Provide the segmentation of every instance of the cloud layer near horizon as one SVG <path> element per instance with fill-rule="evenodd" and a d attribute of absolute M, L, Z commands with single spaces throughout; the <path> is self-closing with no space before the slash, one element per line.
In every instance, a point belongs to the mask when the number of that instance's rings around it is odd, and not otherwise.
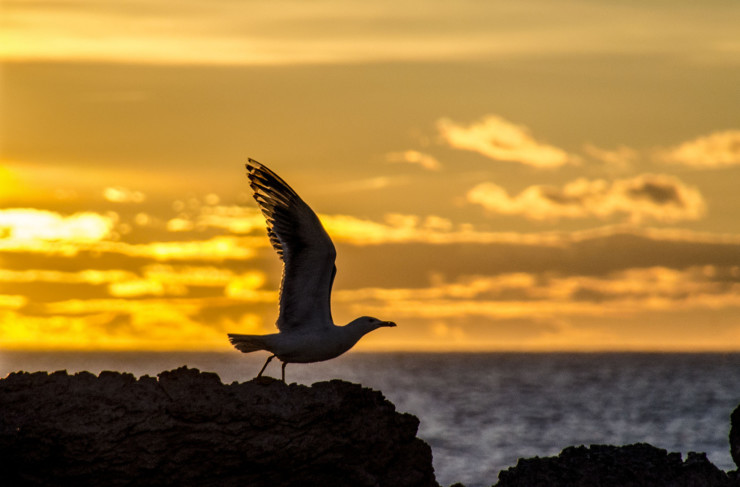
<path fill-rule="evenodd" d="M 424 347 L 434 350 L 454 337 L 456 348 L 510 349 L 513 342 L 493 339 L 499 328 L 514 319 L 532 325 L 532 339 L 518 342 L 516 349 L 540 349 L 553 329 L 570 331 L 580 319 L 605 320 L 621 315 L 676 311 L 740 310 L 740 269 L 740 234 L 735 237 L 635 227 L 607 227 L 589 232 L 497 233 L 459 225 L 441 217 L 389 214 L 384 221 L 365 220 L 346 215 L 320 216 L 341 251 L 334 306 L 338 320 L 348 320 L 358 313 L 374 313 L 410 323 L 425 322 L 430 326 Z M 264 333 L 272 329 L 267 316 L 274 315 L 277 301 L 277 259 L 267 242 L 258 209 L 221 205 L 217 198 L 205 196 L 198 212 L 184 227 L 173 229 L 165 215 L 151 216 L 145 223 L 135 211 L 130 216 L 86 214 L 94 222 L 104 222 L 103 231 L 92 234 L 75 226 L 76 216 L 49 212 L 28 212 L 60 223 L 65 230 L 49 234 L 23 235 L 17 219 L 5 218 L 5 255 L 12 249 L 13 263 L 0 270 L 0 346 L 7 348 L 63 348 L 228 349 L 223 333 L 234 330 Z M 647 188 L 662 188 L 659 182 L 677 190 L 648 192 L 649 204 L 676 204 L 683 189 L 677 179 L 647 176 L 611 184 L 596 184 L 598 199 L 631 192 L 643 198 Z M 172 237 L 168 240 L 128 243 L 121 227 L 147 225 L 150 232 L 154 221 L 160 222 L 158 232 Z M 588 332 L 579 339 L 569 333 L 571 349 L 601 349 L 604 345 Z M 460 323 L 465 318 L 490 321 L 488 332 Z M 383 348 L 403 348 L 403 339 L 368 345 Z M 47 267 L 28 268 L 23 262 L 47 263 Z M 680 349 L 687 344 L 678 340 L 666 349 Z M 7 209 L 2 215 L 17 215 L 19 210 Z M 76 270 L 62 270 L 74 261 Z"/>
<path fill-rule="evenodd" d="M 708 203 L 698 189 L 669 174 L 640 174 L 623 178 L 576 179 L 557 185 L 531 185 L 514 196 L 495 182 L 480 182 L 463 193 L 466 203 L 482 206 L 488 213 L 544 222 L 596 219 L 623 223 L 575 231 L 496 231 L 436 214 L 386 213 L 381 220 L 345 214 L 320 214 L 320 218 L 342 253 L 334 302 L 337 319 L 348 320 L 358 313 L 393 317 L 426 329 L 425 349 L 611 349 L 656 349 L 653 342 L 640 343 L 606 330 L 582 326 L 585 319 L 595 324 L 626 315 L 724 312 L 740 315 L 740 236 L 647 226 L 695 221 L 705 217 Z M 226 349 L 223 333 L 236 329 L 268 333 L 278 297 L 277 261 L 264 234 L 264 218 L 254 205 L 226 204 L 214 193 L 171 202 L 163 212 L 143 191 L 111 185 L 98 194 L 111 210 L 66 212 L 27 208 L 0 209 L 0 252 L 12 258 L 0 272 L 0 328 L 3 348 L 81 348 Z M 556 169 L 577 158 L 534 139 L 527 129 L 491 115 L 468 127 L 440 121 L 437 126 L 446 143 L 459 150 L 473 150 L 488 159 L 517 162 L 535 168 Z M 585 144 L 584 153 L 604 164 L 606 173 L 631 171 L 641 155 L 625 146 L 610 151 Z M 449 170 L 433 154 L 416 150 L 385 154 L 387 161 L 418 165 L 433 175 Z M 498 340 L 498 332 L 514 320 L 527 328 L 530 339 Z M 700 138 L 677 147 L 693 147 L 707 158 L 715 146 Z M 403 348 L 405 334 L 397 340 L 368 342 L 369 347 Z M 658 349 L 685 350 L 692 342 L 677 338 Z M 740 336 L 740 327 L 727 327 L 722 337 Z M 362 191 L 382 191 L 388 184 L 363 186 Z M 704 343 L 705 350 L 722 348 L 719 343 Z M 486 331 L 469 323 L 488 322 Z"/>
<path fill-rule="evenodd" d="M 3 63 L 0 190 L 0 349 L 230 350 L 225 332 L 273 333 L 281 269 L 243 175 L 243 160 L 251 156 L 271 166 L 316 210 L 338 250 L 333 316 L 340 325 L 367 313 L 398 322 L 399 327 L 370 335 L 357 346 L 359 350 L 740 350 L 739 277 L 740 247 L 737 95 L 740 4 L 716 3 L 523 2 L 317 1 L 234 2 L 225 0 L 32 2 L 8 0 L 0 20 L 0 59 Z"/>
<path fill-rule="evenodd" d="M 533 220 L 557 220 L 561 218 L 607 218 L 624 215 L 633 224 L 648 220 L 672 223 L 684 220 L 695 220 L 704 216 L 706 205 L 702 196 L 695 188 L 687 186 L 674 176 L 647 174 L 628 179 L 618 179 L 613 181 L 580 179 L 567 183 L 562 189 L 548 186 L 531 186 L 512 198 L 502 187 L 489 182 L 478 184 L 467 193 L 468 201 L 482 206 L 489 212 L 510 215 L 520 215 Z"/>
<path fill-rule="evenodd" d="M 392 2 L 385 0 L 368 4 L 338 0 L 322 0 L 306 4 L 292 0 L 281 0 L 264 4 L 253 2 L 157 2 L 156 6 L 145 2 L 48 2 L 40 4 L 7 0 L 4 5 L 4 23 L 0 32 L 0 60 L 31 60 L 84 61 L 135 63 L 257 65 L 397 61 L 431 61 L 487 58 L 611 54 L 671 56 L 692 61 L 701 53 L 710 52 L 715 62 L 731 62 L 738 49 L 728 40 L 736 27 L 731 15 L 718 11 L 695 15 L 692 8 L 657 9 L 649 5 L 590 4 L 579 1 L 555 5 L 541 0 L 529 0 L 512 5 L 500 2 L 459 1 L 455 3 L 410 1 Z M 625 28 L 632 34 L 624 37 Z"/>

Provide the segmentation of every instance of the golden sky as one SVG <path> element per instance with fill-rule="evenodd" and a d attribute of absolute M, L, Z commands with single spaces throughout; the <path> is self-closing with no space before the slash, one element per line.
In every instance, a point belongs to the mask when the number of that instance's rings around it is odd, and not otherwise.
<path fill-rule="evenodd" d="M 251 156 L 277 171 L 319 214 L 339 251 L 332 313 L 339 324 L 365 314 L 395 321 L 400 326 L 368 335 L 357 348 L 374 350 L 740 350 L 740 30 L 740 4 L 735 1 L 675 2 L 524 0 L 519 2 L 458 0 L 178 1 L 60 1 L 5 0 L 0 6 L 0 349 L 230 350 L 225 334 L 274 332 L 280 269 L 244 176 L 243 163 Z"/>

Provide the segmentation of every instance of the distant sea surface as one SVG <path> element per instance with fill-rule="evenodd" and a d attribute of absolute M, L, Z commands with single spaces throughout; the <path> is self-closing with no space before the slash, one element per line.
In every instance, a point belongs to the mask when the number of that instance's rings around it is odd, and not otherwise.
<path fill-rule="evenodd" d="M 357 352 L 323 363 L 306 365 L 290 364 L 286 368 L 288 382 L 307 384 L 336 378 L 351 381 L 380 391 L 402 411 L 416 415 L 421 421 L 419 435 L 432 446 L 437 480 L 444 486 L 460 481 L 469 487 L 489 486 L 496 483 L 499 471 L 515 465 L 519 457 L 557 455 L 563 448 L 572 445 L 646 443 L 685 455 L 690 451 L 706 452 L 710 460 L 722 470 L 736 469 L 728 451 L 729 415 L 740 402 L 740 354 L 530 354 L 496 353 L 483 354 L 363 353 Z M 149 376 L 184 365 L 219 374 L 224 383 L 249 380 L 256 375 L 267 355 L 230 353 L 44 353 L 0 352 L 0 378 L 14 371 L 91 371 L 114 370 Z M 267 375 L 280 376 L 279 362 L 269 365 Z"/>

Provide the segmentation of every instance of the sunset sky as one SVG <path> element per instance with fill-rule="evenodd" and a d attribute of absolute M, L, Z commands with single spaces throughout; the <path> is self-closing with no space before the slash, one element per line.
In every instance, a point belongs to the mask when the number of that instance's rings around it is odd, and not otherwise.
<path fill-rule="evenodd" d="M 0 6 L 0 350 L 230 350 L 225 333 L 273 333 L 281 267 L 243 173 L 247 157 L 258 159 L 283 177 L 320 216 L 339 251 L 332 312 L 338 324 L 366 314 L 397 322 L 398 328 L 378 330 L 358 345 L 361 350 L 736 350 L 740 347 L 740 1 L 625 1 L 329 0 L 301 1 L 153 0 L 61 1 L 4 0 Z"/>

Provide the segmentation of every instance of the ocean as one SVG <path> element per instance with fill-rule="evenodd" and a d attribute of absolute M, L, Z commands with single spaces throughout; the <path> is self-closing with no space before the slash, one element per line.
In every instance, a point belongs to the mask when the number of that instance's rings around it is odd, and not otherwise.
<path fill-rule="evenodd" d="M 730 457 L 728 439 L 730 414 L 740 403 L 740 354 L 643 354 L 621 353 L 595 354 L 457 353 L 453 354 L 419 353 L 350 353 L 326 363 L 304 365 L 292 364 L 286 368 L 287 381 L 305 384 L 340 378 L 381 391 L 401 411 L 413 414 L 420 419 L 419 436 L 432 446 L 437 481 L 444 486 L 460 481 L 468 487 L 490 486 L 497 481 L 499 471 L 515 465 L 519 457 L 553 456 L 569 445 L 646 443 L 685 455 L 690 451 L 706 452 L 710 461 L 725 471 L 737 468 Z M 85 370 L 98 374 L 102 370 L 128 371 L 137 376 L 152 375 L 184 365 L 218 373 L 224 383 L 252 379 L 262 366 L 267 354 L 211 353 L 49 353 L 1 352 L 0 357 L 0 378 L 13 371 L 66 370 L 70 373 Z M 280 366 L 275 360 L 265 374 L 279 378 Z"/>

